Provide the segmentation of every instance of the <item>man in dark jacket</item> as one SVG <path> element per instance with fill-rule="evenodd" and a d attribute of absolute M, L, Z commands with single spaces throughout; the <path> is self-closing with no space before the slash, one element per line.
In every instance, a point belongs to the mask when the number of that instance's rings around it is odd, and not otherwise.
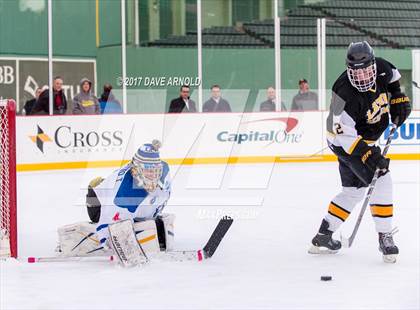
<path fill-rule="evenodd" d="M 260 106 L 260 111 L 263 112 L 276 111 L 276 92 L 274 88 L 270 86 L 270 87 L 267 88 L 267 100 L 261 103 Z M 281 110 L 283 111 L 287 111 L 283 101 L 281 101 Z"/>
<path fill-rule="evenodd" d="M 221 98 L 221 94 L 220 87 L 219 85 L 213 85 L 211 88 L 211 98 L 205 102 L 203 108 L 203 112 L 231 112 L 231 108 L 227 100 Z"/>
<path fill-rule="evenodd" d="M 194 101 L 190 99 L 189 94 L 190 96 L 190 87 L 186 85 L 182 85 L 180 89 L 180 97 L 176 98 L 171 101 L 168 113 L 190 113 L 197 112 L 195 103 Z"/>
<path fill-rule="evenodd" d="M 61 77 L 55 77 L 53 83 L 53 114 L 65 114 L 67 109 L 67 101 L 66 97 L 62 88 L 63 84 L 63 81 Z M 33 107 L 31 114 L 49 114 L 49 88 L 44 86 L 41 94 L 39 98 Z"/>
<path fill-rule="evenodd" d="M 22 111 L 22 115 L 31 115 L 32 111 L 33 108 L 40 95 L 42 91 L 42 89 L 41 88 L 37 88 L 35 91 L 35 98 L 31 99 L 27 101 L 26 102 L 24 106 Z"/>
<path fill-rule="evenodd" d="M 306 79 L 302 79 L 300 80 L 299 81 L 299 91 L 297 95 L 293 98 L 291 110 L 294 111 L 317 110 L 318 110 L 318 97 L 316 93 L 309 90 L 309 85 L 307 80 Z"/>

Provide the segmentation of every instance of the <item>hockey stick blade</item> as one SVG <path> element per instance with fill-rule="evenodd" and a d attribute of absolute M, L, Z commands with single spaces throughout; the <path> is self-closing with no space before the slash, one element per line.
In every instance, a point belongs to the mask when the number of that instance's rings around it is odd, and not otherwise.
<path fill-rule="evenodd" d="M 158 259 L 164 261 L 174 261 L 178 262 L 191 261 L 202 261 L 211 258 L 219 246 L 225 235 L 229 229 L 233 222 L 233 219 L 225 215 L 219 222 L 203 249 L 195 250 L 179 250 L 163 252 L 155 254 L 150 258 L 154 259 Z"/>
<path fill-rule="evenodd" d="M 187 261 L 202 261 L 211 258 L 217 249 L 233 222 L 233 219 L 228 216 L 224 216 L 219 222 L 215 229 L 213 230 L 212 234 L 203 249 L 195 250 L 179 250 L 163 252 L 157 253 L 150 258 L 154 259 L 158 259 L 162 261 L 182 262 Z"/>
<path fill-rule="evenodd" d="M 211 258 L 217 249 L 225 235 L 229 229 L 233 222 L 232 218 L 228 216 L 224 216 L 219 222 L 212 234 L 210 238 L 204 247 L 203 250 L 204 259 Z"/>
<path fill-rule="evenodd" d="M 340 234 L 340 238 L 342 246 L 342 247 L 346 248 L 350 248 L 351 244 L 351 242 L 349 238 L 345 238 L 341 232 Z"/>

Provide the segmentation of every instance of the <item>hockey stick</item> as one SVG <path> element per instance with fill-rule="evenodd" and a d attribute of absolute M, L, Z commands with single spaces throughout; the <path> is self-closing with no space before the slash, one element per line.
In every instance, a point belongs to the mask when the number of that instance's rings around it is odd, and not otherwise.
<path fill-rule="evenodd" d="M 341 242 L 343 246 L 349 248 L 353 243 L 356 235 L 361 223 L 364 214 L 370 199 L 372 193 L 375 187 L 380 171 L 380 169 L 376 169 L 372 180 L 370 184 L 366 195 L 356 223 L 352 233 L 349 238 L 346 238 L 341 235 Z M 391 142 L 397 127 L 395 124 L 393 124 L 391 129 L 383 151 L 382 156 L 386 155 L 390 146 Z"/>
<path fill-rule="evenodd" d="M 196 250 L 174 251 L 162 252 L 152 256 L 151 258 L 156 258 L 165 261 L 200 261 L 211 258 L 217 249 L 233 222 L 233 219 L 225 215 L 219 222 L 206 244 L 202 249 Z M 87 256 L 83 257 L 79 256 L 67 257 L 59 257 L 61 256 L 53 257 L 28 257 L 28 263 L 43 262 L 69 262 L 75 261 L 79 262 L 106 261 L 113 261 L 113 256 L 106 255 L 108 256 Z"/>
<path fill-rule="evenodd" d="M 157 253 L 153 258 L 157 258 L 166 261 L 187 261 L 191 260 L 200 261 L 211 258 L 219 246 L 225 235 L 229 229 L 233 222 L 233 219 L 225 215 L 219 222 L 206 244 L 202 249 L 198 250 L 174 251 L 170 251 L 161 253 Z"/>
<path fill-rule="evenodd" d="M 107 255 L 109 256 L 73 256 L 71 257 L 67 256 L 59 257 L 61 256 L 45 257 L 28 257 L 27 260 L 28 263 L 45 262 L 98 262 L 113 261 L 114 259 L 115 258 L 111 255 Z"/>

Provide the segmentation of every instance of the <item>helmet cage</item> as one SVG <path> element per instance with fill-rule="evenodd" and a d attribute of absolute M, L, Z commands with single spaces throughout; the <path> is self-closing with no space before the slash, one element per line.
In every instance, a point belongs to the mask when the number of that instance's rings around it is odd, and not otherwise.
<path fill-rule="evenodd" d="M 153 192 L 157 187 L 163 171 L 162 164 L 161 162 L 157 163 L 145 163 L 133 160 L 132 165 L 132 174 L 133 178 L 137 181 L 138 185 L 142 185 L 147 192 Z"/>
<path fill-rule="evenodd" d="M 366 66 L 362 67 L 357 67 L 353 65 L 351 66 L 347 66 L 347 75 L 350 82 L 352 86 L 356 88 L 360 92 L 366 92 L 370 89 L 375 85 L 377 73 L 376 66 L 376 62 L 372 62 Z"/>

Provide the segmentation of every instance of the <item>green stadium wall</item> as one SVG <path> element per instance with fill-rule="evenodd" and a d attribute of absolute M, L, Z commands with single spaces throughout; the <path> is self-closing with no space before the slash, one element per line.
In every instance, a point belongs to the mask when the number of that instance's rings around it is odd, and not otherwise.
<path fill-rule="evenodd" d="M 53 20 L 54 24 L 53 39 L 54 56 L 73 58 L 97 58 L 98 96 L 103 83 L 109 82 L 116 86 L 116 78 L 121 75 L 121 65 L 120 2 L 115 0 L 85 1 L 53 0 Z M 204 48 L 203 53 L 203 87 L 207 90 L 212 84 L 218 84 L 224 89 L 240 89 L 251 90 L 245 105 L 242 99 L 233 98 L 230 103 L 236 111 L 253 110 L 255 103 L 261 100 L 261 95 L 269 85 L 274 85 L 274 49 L 213 49 Z M 22 1 L 0 0 L 0 56 L 47 56 L 47 24 L 46 1 Z M 127 49 L 127 76 L 157 77 L 190 76 L 195 77 L 197 73 L 197 50 L 193 48 L 140 48 L 130 45 Z M 296 91 L 299 78 L 308 78 L 312 89 L 317 89 L 317 66 L 316 49 L 282 49 L 282 86 L 284 99 L 287 107 Z M 391 60 L 403 73 L 403 83 L 407 93 L 411 95 L 411 50 L 376 49 L 376 54 Z M 344 68 L 345 49 L 327 49 L 327 88 L 330 88 L 335 79 Z M 205 26 L 222 25 L 230 22 L 228 16 L 221 14 L 224 9 L 223 3 L 219 2 L 210 13 L 203 16 Z M 269 0 L 260 1 L 260 19 L 271 15 Z M 166 106 L 149 104 L 146 111 L 162 113 Z M 165 102 L 178 95 L 178 87 L 169 87 Z M 127 27 L 128 42 L 133 42 L 132 27 Z M 142 112 L 137 106 L 130 105 L 129 112 Z M 203 7 L 208 9 L 212 0 L 203 0 Z M 165 9 L 180 11 L 181 7 L 172 8 L 166 4 Z M 238 16 L 246 16 L 246 11 L 242 12 L 238 6 Z M 131 14 L 127 14 L 128 23 L 133 20 Z M 96 18 L 96 4 L 98 4 L 98 18 Z M 181 26 L 177 31 L 182 32 Z M 186 4 L 193 3 L 187 0 Z M 147 9 L 152 9 L 148 4 Z"/>
<path fill-rule="evenodd" d="M 203 89 L 208 89 L 214 84 L 219 84 L 224 89 L 240 89 L 251 90 L 244 111 L 252 111 L 256 109 L 255 104 L 261 97 L 261 91 L 274 84 L 274 49 L 208 49 L 204 48 L 203 53 Z M 182 76 L 197 77 L 197 50 L 192 48 L 143 48 L 127 47 L 127 77 L 177 77 Z M 281 60 L 283 98 L 287 107 L 291 104 L 292 97 L 296 94 L 298 80 L 304 77 L 308 80 L 312 89 L 317 89 L 317 53 L 315 49 L 282 49 Z M 121 51 L 120 47 L 98 48 L 97 60 L 98 86 L 108 82 L 116 86 L 117 78 L 121 76 Z M 411 73 L 412 63 L 411 50 L 376 49 L 376 55 L 387 59 L 397 66 L 403 73 L 403 84 L 409 94 L 411 90 Z M 327 88 L 330 89 L 334 81 L 344 69 L 345 49 L 330 49 L 326 51 L 327 67 Z M 170 100 L 178 95 L 179 86 L 159 87 L 167 90 L 166 109 Z M 243 111 L 243 102 L 234 101 L 230 102 L 234 111 Z M 148 105 L 148 112 L 163 112 L 162 104 L 154 106 Z M 128 108 L 129 112 L 143 112 L 132 106 Z M 141 85 L 136 87 L 128 87 L 128 89 L 148 89 Z"/>
<path fill-rule="evenodd" d="M 26 2 L 22 1 L 0 0 L 0 54 L 38 56 L 45 56 L 48 52 L 47 10 L 46 6 L 47 1 L 39 1 L 38 4 L 25 5 Z M 53 33 L 53 47 L 55 56 L 96 57 L 96 40 L 95 1 L 81 1 L 53 0 L 53 20 L 54 24 Z"/>

